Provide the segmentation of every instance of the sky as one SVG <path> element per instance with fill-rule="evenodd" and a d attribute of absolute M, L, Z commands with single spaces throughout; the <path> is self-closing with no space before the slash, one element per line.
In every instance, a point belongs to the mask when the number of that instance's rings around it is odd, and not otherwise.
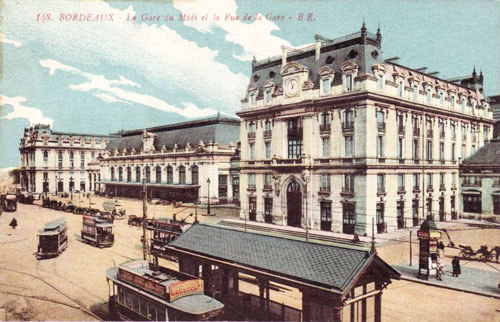
<path fill-rule="evenodd" d="M 474 66 L 484 74 L 486 95 L 500 94 L 500 2 L 496 0 L 463 1 L 429 0 L 336 0 L 265 0 L 119 1 L 72 1 L 68 0 L 7 1 L 1 10 L 0 41 L 2 56 L 0 88 L 0 168 L 19 166 L 19 142 L 24 128 L 37 123 L 49 124 L 57 131 L 106 134 L 123 129 L 136 129 L 190 120 L 216 114 L 234 115 L 239 109 L 251 76 L 251 58 L 263 59 L 281 54 L 281 45 L 297 47 L 314 42 L 314 34 L 335 38 L 359 31 L 363 20 L 370 32 L 375 33 L 379 25 L 382 33 L 382 54 L 384 58 L 398 56 L 400 64 L 413 68 L 428 67 L 428 71 L 439 71 L 442 78 L 470 75 Z"/>

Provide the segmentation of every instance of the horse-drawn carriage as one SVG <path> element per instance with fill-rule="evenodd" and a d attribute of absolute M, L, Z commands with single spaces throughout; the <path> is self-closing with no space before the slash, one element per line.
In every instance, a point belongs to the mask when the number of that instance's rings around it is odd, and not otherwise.
<path fill-rule="evenodd" d="M 493 247 L 490 251 L 487 245 L 480 246 L 480 248 L 476 251 L 474 251 L 471 246 L 463 245 L 460 244 L 459 246 L 461 250 L 459 256 L 466 259 L 474 259 L 482 261 L 492 261 L 495 256 L 497 261 L 500 255 L 500 246 Z"/>

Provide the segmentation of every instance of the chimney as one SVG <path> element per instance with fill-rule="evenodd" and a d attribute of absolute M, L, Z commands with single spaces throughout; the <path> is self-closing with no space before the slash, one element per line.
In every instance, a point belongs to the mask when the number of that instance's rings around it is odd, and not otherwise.
<path fill-rule="evenodd" d="M 286 66 L 287 60 L 287 48 L 285 46 L 281 46 L 282 52 L 282 68 L 285 64 Z"/>

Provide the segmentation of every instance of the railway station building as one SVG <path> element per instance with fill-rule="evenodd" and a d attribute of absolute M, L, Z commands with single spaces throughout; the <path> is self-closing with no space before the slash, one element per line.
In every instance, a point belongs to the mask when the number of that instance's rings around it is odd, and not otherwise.
<path fill-rule="evenodd" d="M 419 225 L 429 214 L 434 220 L 443 221 L 457 218 L 459 210 L 459 167 L 461 162 L 481 148 L 492 137 L 493 123 L 492 112 L 483 92 L 483 75 L 474 69 L 470 76 L 447 80 L 440 78 L 436 72 L 427 72 L 425 68 L 412 69 L 399 64 L 397 57 L 384 59 L 381 32 L 369 33 L 363 25 L 359 32 L 335 40 L 316 35 L 314 44 L 297 48 L 282 47 L 282 55 L 252 62 L 252 74 L 238 115 L 241 119 L 241 150 L 240 173 L 242 197 L 240 219 L 320 230 L 363 235 L 371 234 L 373 221 L 376 234 Z"/>
<path fill-rule="evenodd" d="M 216 117 L 143 129 L 119 132 L 108 144 L 105 151 L 99 159 L 102 189 L 108 195 L 138 198 L 142 196 L 143 184 L 147 186 L 148 198 L 192 202 L 199 201 L 205 203 L 210 199 L 210 203 L 239 203 L 238 146 L 240 120 L 218 115 Z"/>
<path fill-rule="evenodd" d="M 87 134 L 53 131 L 49 125 L 38 124 L 24 129 L 24 133 L 20 143 L 20 183 L 23 190 L 35 193 L 90 192 L 99 190 L 99 168 L 97 159 L 113 136 L 97 134 Z"/>

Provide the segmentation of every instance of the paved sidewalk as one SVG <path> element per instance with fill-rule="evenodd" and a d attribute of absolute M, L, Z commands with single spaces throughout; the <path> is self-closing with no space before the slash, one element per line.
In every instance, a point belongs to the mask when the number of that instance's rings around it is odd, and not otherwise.
<path fill-rule="evenodd" d="M 451 264 L 444 267 L 444 276 L 442 282 L 434 278 L 436 277 L 431 277 L 427 280 L 418 278 L 418 263 L 411 266 L 405 265 L 393 266 L 402 274 L 401 278 L 412 281 L 445 288 L 476 294 L 495 297 L 500 299 L 500 288 L 497 287 L 500 282 L 500 272 L 496 271 L 489 271 L 461 266 L 461 274 L 457 277 L 452 277 Z"/>

